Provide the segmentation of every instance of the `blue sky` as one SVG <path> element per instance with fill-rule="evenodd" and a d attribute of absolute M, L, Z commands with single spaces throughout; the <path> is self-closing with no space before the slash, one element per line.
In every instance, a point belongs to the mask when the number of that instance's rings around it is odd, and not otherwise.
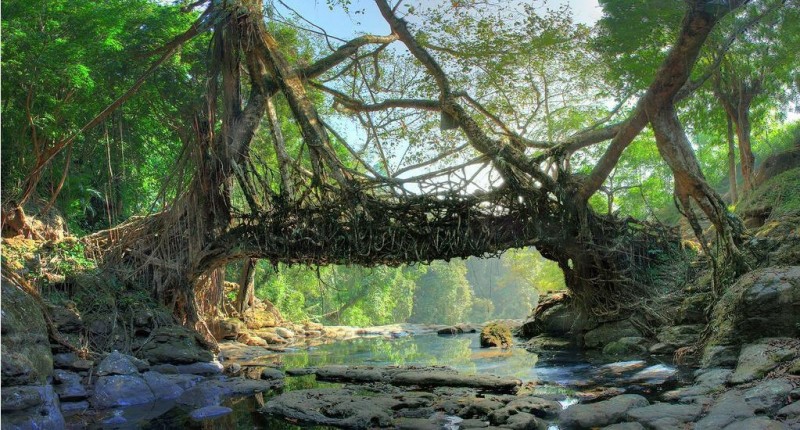
<path fill-rule="evenodd" d="M 345 39 L 349 39 L 358 34 L 368 33 L 373 34 L 389 34 L 389 28 L 379 13 L 373 0 L 352 0 L 349 15 L 340 7 L 335 7 L 331 11 L 326 0 L 300 0 L 289 4 L 298 12 L 308 20 L 325 29 L 332 35 Z M 592 24 L 601 16 L 602 12 L 596 0 L 550 0 L 546 5 L 553 8 L 565 4 L 569 5 L 573 12 L 577 22 Z M 441 3 L 441 1 L 433 0 L 414 0 L 406 3 L 422 6 Z M 541 0 L 535 0 L 535 4 L 543 4 Z"/>

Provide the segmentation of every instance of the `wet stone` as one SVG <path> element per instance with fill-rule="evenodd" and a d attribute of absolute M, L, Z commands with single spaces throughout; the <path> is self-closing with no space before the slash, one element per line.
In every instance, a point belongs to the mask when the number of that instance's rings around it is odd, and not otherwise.
<path fill-rule="evenodd" d="M 624 421 L 628 411 L 634 408 L 647 406 L 649 403 L 645 398 L 639 395 L 629 394 L 624 394 L 604 401 L 588 404 L 581 404 L 573 405 L 561 412 L 560 417 L 562 427 L 567 429 L 580 428 L 602 427 Z"/>

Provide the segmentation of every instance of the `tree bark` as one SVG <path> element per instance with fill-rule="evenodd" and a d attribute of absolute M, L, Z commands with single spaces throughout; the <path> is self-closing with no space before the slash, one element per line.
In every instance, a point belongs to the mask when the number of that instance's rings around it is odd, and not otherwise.
<path fill-rule="evenodd" d="M 240 315 L 246 310 L 253 306 L 255 297 L 254 288 L 255 267 L 257 260 L 252 258 L 248 258 L 243 263 L 238 282 L 239 286 L 239 290 L 237 295 L 236 308 Z"/>
<path fill-rule="evenodd" d="M 727 133 L 726 133 L 728 153 L 728 173 L 730 188 L 730 193 L 731 203 L 735 203 L 738 201 L 737 180 L 735 146 L 732 120 L 730 116 L 726 115 L 727 123 Z"/>

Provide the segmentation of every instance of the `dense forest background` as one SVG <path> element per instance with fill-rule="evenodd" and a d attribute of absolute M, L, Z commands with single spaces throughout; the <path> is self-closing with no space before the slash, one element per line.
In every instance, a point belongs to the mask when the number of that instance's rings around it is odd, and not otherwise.
<path fill-rule="evenodd" d="M 180 163 L 194 132 L 185 121 L 195 116 L 207 97 L 206 66 L 211 34 L 203 33 L 184 43 L 178 54 L 165 57 L 173 37 L 189 28 L 201 14 L 187 4 L 136 0 L 87 1 L 83 0 L 11 0 L 3 2 L 2 55 L 2 186 L 4 206 L 22 198 L 27 213 L 60 213 L 71 235 L 83 236 L 165 208 L 186 186 L 188 167 Z M 574 130 L 631 108 L 631 96 L 645 89 L 677 32 L 682 14 L 679 1 L 641 2 L 603 0 L 604 17 L 593 26 L 575 23 L 568 7 L 545 8 L 522 1 L 516 22 L 477 1 L 472 9 L 448 1 L 449 8 L 406 11 L 431 49 L 449 55 L 445 68 L 462 72 L 458 83 L 473 90 L 484 106 L 533 136 L 550 142 L 564 139 Z M 501 258 L 460 260 L 402 267 L 290 266 L 259 261 L 255 268 L 256 295 L 273 302 L 288 319 L 357 325 L 403 322 L 452 322 L 525 317 L 536 303 L 539 292 L 564 288 L 563 273 L 531 248 L 507 251 Z M 720 25 L 722 29 L 711 37 L 696 74 L 710 73 L 703 85 L 679 107 L 706 180 L 735 208 L 747 195 L 754 167 L 769 154 L 797 145 L 800 127 L 794 116 L 800 90 L 798 53 L 800 21 L 796 2 L 755 2 L 752 10 Z M 627 149 L 603 187 L 589 199 L 594 211 L 668 224 L 680 224 L 682 216 L 673 204 L 673 175 L 657 151 L 654 133 L 646 128 Z M 251 151 L 266 184 L 280 190 L 279 157 L 271 143 L 278 133 L 290 154 L 303 153 L 303 137 L 284 98 L 276 97 L 272 125 L 258 129 Z M 268 26 L 290 61 L 304 64 L 328 51 L 328 40 L 282 6 L 267 3 Z M 433 153 L 445 154 L 457 145 L 445 136 L 440 142 L 412 149 L 400 143 L 386 153 L 365 150 L 362 155 L 382 172 L 396 159 L 422 159 Z M 412 127 L 387 117 L 384 140 L 399 136 L 401 142 L 427 139 L 433 127 L 426 123 Z M 572 157 L 572 172 L 589 174 L 606 147 L 597 144 Z M 335 118 L 344 112 L 327 91 L 313 87 L 308 92 L 320 111 Z M 401 79 L 403 57 L 398 55 L 390 69 L 358 72 L 372 80 Z M 236 283 L 242 262 L 229 264 L 225 278 Z M 340 144 L 337 156 L 358 169 L 352 155 Z M 329 2 L 331 7 L 360 13 L 347 2 Z M 455 166 L 464 160 L 455 155 L 439 160 Z M 487 55 L 502 45 L 503 56 Z M 136 94 L 115 106 L 133 88 Z M 164 58 L 154 69 L 151 58 Z M 110 105 L 117 109 L 103 116 Z"/>

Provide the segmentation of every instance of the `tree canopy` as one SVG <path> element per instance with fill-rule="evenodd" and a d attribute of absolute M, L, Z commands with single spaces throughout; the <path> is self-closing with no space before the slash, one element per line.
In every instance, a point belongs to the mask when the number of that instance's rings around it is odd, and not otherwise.
<path fill-rule="evenodd" d="M 796 32 L 799 4 L 780 0 L 602 1 L 604 16 L 594 27 L 575 23 L 568 8 L 544 9 L 534 2 L 441 2 L 431 8 L 408 2 L 376 0 L 372 13 L 386 22 L 391 33 L 338 40 L 279 1 L 217 0 L 170 5 L 159 2 L 37 2 L 11 0 L 3 17 L 3 198 L 12 206 L 44 197 L 42 207 L 59 206 L 79 231 L 94 232 L 83 240 L 106 267 L 131 269 L 190 324 L 198 322 L 197 294 L 221 297 L 220 273 L 228 263 L 258 258 L 277 263 L 392 265 L 499 253 L 507 249 L 533 246 L 563 269 L 566 283 L 579 298 L 601 289 L 600 308 L 617 308 L 645 282 L 641 274 L 678 241 L 668 227 L 658 227 L 671 192 L 706 253 L 713 256 L 701 223 L 712 224 L 723 252 L 719 260 L 739 273 L 748 266 L 740 251 L 743 229 L 711 179 L 738 176 L 731 142 L 724 151 L 716 140 L 735 132 L 745 193 L 753 170 L 752 122 L 775 123 L 798 94 Z M 381 280 L 348 288 L 343 304 L 377 294 L 388 301 L 369 312 L 374 321 L 389 321 L 391 311 L 414 317 L 404 295 L 393 297 L 380 288 L 410 292 L 399 271 L 365 273 Z M 416 287 L 420 294 L 441 275 L 435 270 L 422 274 Z M 438 290 L 456 295 L 443 300 L 472 301 L 468 288 Z M 466 272 L 453 268 L 447 278 L 456 285 L 465 285 Z M 347 8 L 350 2 L 331 1 L 329 6 Z"/>

